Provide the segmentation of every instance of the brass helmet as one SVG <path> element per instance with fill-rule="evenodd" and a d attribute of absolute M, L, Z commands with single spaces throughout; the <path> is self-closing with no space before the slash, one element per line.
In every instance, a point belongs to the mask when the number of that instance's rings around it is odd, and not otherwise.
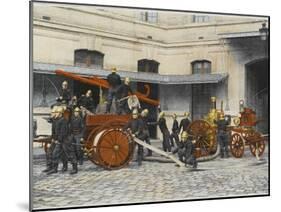
<path fill-rule="evenodd" d="M 57 112 L 57 106 L 54 106 L 51 111 L 51 117 L 54 118 L 56 116 Z"/>
<path fill-rule="evenodd" d="M 184 112 L 184 117 L 186 118 L 191 114 L 189 112 Z"/>
<path fill-rule="evenodd" d="M 58 106 L 54 106 L 51 111 L 51 115 L 52 114 L 56 113 L 57 107 Z"/>
<path fill-rule="evenodd" d="M 181 135 L 181 139 L 182 141 L 186 141 L 189 135 L 188 134 L 186 131 L 183 131 Z"/>
<path fill-rule="evenodd" d="M 116 73 L 117 70 L 116 67 L 112 67 L 111 69 L 112 73 Z"/>
<path fill-rule="evenodd" d="M 128 77 L 127 76 L 124 80 L 124 84 L 129 85 L 130 83 L 130 78 Z"/>
<path fill-rule="evenodd" d="M 132 112 L 132 117 L 133 119 L 137 119 L 138 117 L 138 110 L 136 109 L 135 108 Z"/>
<path fill-rule="evenodd" d="M 165 115 L 166 114 L 162 111 L 161 113 L 160 111 L 159 118 L 163 118 Z"/>
<path fill-rule="evenodd" d="M 79 106 L 78 108 L 77 106 L 74 110 L 74 112 L 80 112 Z"/>
<path fill-rule="evenodd" d="M 56 111 L 57 111 L 58 114 L 63 114 L 64 112 L 64 108 L 62 107 L 58 107 Z"/>
<path fill-rule="evenodd" d="M 219 119 L 222 120 L 225 118 L 224 113 L 220 113 L 219 115 Z"/>
<path fill-rule="evenodd" d="M 147 117 L 147 116 L 149 112 L 149 110 L 148 109 L 144 109 L 143 111 L 142 109 L 141 116 L 143 117 Z"/>

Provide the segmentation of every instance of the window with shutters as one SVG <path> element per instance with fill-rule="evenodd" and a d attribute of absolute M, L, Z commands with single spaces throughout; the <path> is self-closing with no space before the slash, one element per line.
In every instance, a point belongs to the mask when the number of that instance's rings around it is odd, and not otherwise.
<path fill-rule="evenodd" d="M 192 67 L 192 73 L 195 74 L 202 74 L 211 73 L 211 62 L 207 60 L 196 60 L 191 63 Z"/>
<path fill-rule="evenodd" d="M 143 59 L 144 60 L 139 60 L 138 63 L 138 70 L 139 72 L 143 72 L 158 73 L 158 68 L 159 64 L 158 62 L 153 60 Z"/>
<path fill-rule="evenodd" d="M 158 13 L 153 11 L 144 11 L 146 12 L 141 12 L 141 21 L 152 23 L 157 23 L 158 21 Z"/>
<path fill-rule="evenodd" d="M 74 65 L 76 66 L 92 68 L 99 69 L 103 68 L 103 66 L 104 54 L 100 52 L 92 50 L 84 49 L 78 49 L 80 50 L 75 50 L 74 61 Z"/>
<path fill-rule="evenodd" d="M 206 15 L 193 15 L 193 23 L 202 23 L 209 22 L 210 21 L 210 17 Z"/>

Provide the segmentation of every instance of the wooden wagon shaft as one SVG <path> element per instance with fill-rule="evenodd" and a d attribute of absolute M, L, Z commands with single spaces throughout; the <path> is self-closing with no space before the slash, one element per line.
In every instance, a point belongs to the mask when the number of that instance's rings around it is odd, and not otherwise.
<path fill-rule="evenodd" d="M 57 70 L 54 72 L 58 75 L 62 76 L 75 80 L 79 81 L 86 84 L 97 86 L 108 89 L 109 87 L 109 85 L 107 81 L 103 79 L 96 77 L 87 78 L 79 76 L 76 74 L 71 73 L 63 71 L 64 70 Z M 141 101 L 142 101 L 151 105 L 158 106 L 159 104 L 159 100 L 153 100 L 155 99 L 148 98 L 149 92 L 148 92 L 145 94 L 138 92 L 136 92 L 132 94 L 136 95 Z"/>
<path fill-rule="evenodd" d="M 41 135 L 37 136 L 37 137 L 33 139 L 33 142 L 44 143 L 51 143 L 51 136 L 50 135 L 44 136 L 46 135 Z"/>
<path fill-rule="evenodd" d="M 179 160 L 173 155 L 167 153 L 155 147 L 144 142 L 137 138 L 134 138 L 134 141 L 140 145 L 146 148 L 151 150 L 152 151 L 164 156 L 170 159 L 176 163 L 181 167 L 184 167 L 185 165 L 184 163 Z"/>

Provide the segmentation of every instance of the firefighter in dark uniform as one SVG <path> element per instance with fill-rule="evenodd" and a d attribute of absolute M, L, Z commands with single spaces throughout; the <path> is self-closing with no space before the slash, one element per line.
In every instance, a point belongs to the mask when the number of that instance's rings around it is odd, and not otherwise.
<path fill-rule="evenodd" d="M 120 75 L 116 73 L 116 68 L 112 68 L 112 73 L 107 76 L 107 80 L 109 84 L 108 94 L 107 99 L 106 113 L 110 113 L 110 111 L 112 103 L 114 97 L 116 98 L 116 93 L 119 88 L 121 84 L 121 80 Z M 115 99 L 116 107 L 116 108 L 118 107 L 116 99 Z"/>
<path fill-rule="evenodd" d="M 65 80 L 62 84 L 62 90 L 61 95 L 57 100 L 61 102 L 63 104 L 68 105 L 68 104 L 71 99 L 71 93 L 69 89 L 68 88 L 68 82 L 66 81 Z"/>
<path fill-rule="evenodd" d="M 86 93 L 86 95 L 82 95 L 78 101 L 79 106 L 82 106 L 83 107 L 88 111 L 92 113 L 95 113 L 96 108 L 97 104 L 94 101 L 92 95 L 92 91 L 90 90 L 89 89 Z"/>
<path fill-rule="evenodd" d="M 190 122 L 189 118 L 188 118 L 190 114 L 187 112 L 184 113 L 184 118 L 181 120 L 179 128 L 179 132 L 180 134 L 181 130 L 183 131 L 187 131 L 188 125 L 189 127 Z"/>
<path fill-rule="evenodd" d="M 84 164 L 83 163 L 83 154 L 84 154 L 82 149 L 81 142 L 85 141 L 84 140 L 83 135 L 84 137 L 84 122 L 81 116 L 80 115 L 80 110 L 77 106 L 74 110 L 73 116 L 71 118 L 69 126 L 69 130 L 72 137 L 73 144 L 74 146 L 77 159 L 78 160 L 80 165 Z"/>
<path fill-rule="evenodd" d="M 63 112 L 64 112 L 62 107 L 61 106 L 58 110 L 58 118 L 56 122 L 55 129 L 56 138 L 55 139 L 55 147 L 53 151 L 52 157 L 53 169 L 46 173 L 49 175 L 50 174 L 57 173 L 58 169 L 59 160 L 62 159 L 64 163 L 68 161 L 69 160 L 71 161 L 73 170 L 69 173 L 71 174 L 75 174 L 78 172 L 76 155 L 75 154 L 75 150 L 71 142 L 72 141 L 69 135 L 68 122 L 63 116 Z M 64 156 L 65 154 L 66 158 L 64 160 Z"/>
<path fill-rule="evenodd" d="M 117 102 L 117 114 L 119 114 L 119 115 L 123 113 L 127 114 L 130 113 L 130 110 L 127 103 L 127 99 L 123 99 L 129 96 L 129 94 L 131 94 L 133 93 L 130 86 L 130 80 L 127 76 L 124 80 L 124 83 L 121 85 L 119 87 L 116 92 Z"/>
<path fill-rule="evenodd" d="M 217 141 L 220 145 L 220 157 L 222 158 L 227 157 L 227 158 L 229 157 L 228 142 L 229 136 L 227 131 L 227 127 L 230 123 L 229 124 L 229 120 L 226 120 L 224 115 L 222 112 L 219 116 L 219 120 L 218 121 L 214 120 L 214 122 L 217 126 Z"/>
<path fill-rule="evenodd" d="M 141 113 L 141 115 L 140 119 L 141 125 L 143 129 L 143 136 L 141 140 L 145 141 L 147 144 L 151 145 L 150 138 L 150 136 L 148 126 L 148 113 L 149 113 L 148 109 L 144 109 Z M 152 156 L 152 152 L 149 148 L 148 151 L 147 156 Z"/>
<path fill-rule="evenodd" d="M 69 107 L 72 113 L 73 113 L 75 108 L 78 107 L 79 107 L 78 102 L 77 96 L 73 96 L 70 102 Z"/>
<path fill-rule="evenodd" d="M 192 165 L 193 168 L 197 168 L 197 161 L 195 155 L 194 157 L 195 147 L 195 140 L 192 140 L 190 136 L 189 138 L 187 131 L 183 131 L 181 135 L 181 139 L 178 146 L 173 152 L 173 154 L 178 153 L 179 160 L 186 164 Z"/>
<path fill-rule="evenodd" d="M 138 110 L 136 109 L 134 109 L 132 113 L 132 118 L 123 128 L 123 130 L 130 130 L 130 131 L 133 135 L 134 136 L 140 139 L 144 138 L 143 137 L 143 126 L 141 126 L 141 123 L 138 116 Z M 139 167 L 142 163 L 143 155 L 143 146 L 142 146 L 138 144 L 137 156 L 137 160 Z"/>
<path fill-rule="evenodd" d="M 50 123 L 51 123 L 51 143 L 48 149 L 47 148 L 46 157 L 46 164 L 47 168 L 42 172 L 48 172 L 53 169 L 52 158 L 52 154 L 56 144 L 55 143 L 55 137 L 56 139 L 55 130 L 55 126 L 58 115 L 57 117 L 57 108 L 55 105 L 52 109 L 50 117 L 47 121 Z"/>
<path fill-rule="evenodd" d="M 160 112 L 158 122 L 151 122 L 147 124 L 152 125 L 159 125 L 159 127 L 163 137 L 163 143 L 162 141 L 163 150 L 166 152 L 171 152 L 170 135 L 169 131 L 166 124 L 165 114 L 162 110 L 162 112 Z"/>
<path fill-rule="evenodd" d="M 173 119 L 172 131 L 170 139 L 171 141 L 171 145 L 174 146 L 174 139 L 176 144 L 178 147 L 179 141 L 179 135 L 178 137 L 179 131 L 179 125 L 177 119 L 177 115 L 175 114 L 174 113 L 172 117 Z"/>

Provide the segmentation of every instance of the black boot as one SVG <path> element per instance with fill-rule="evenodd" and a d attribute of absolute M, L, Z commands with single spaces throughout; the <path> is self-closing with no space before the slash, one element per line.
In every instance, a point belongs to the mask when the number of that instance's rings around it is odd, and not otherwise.
<path fill-rule="evenodd" d="M 229 158 L 229 152 L 227 150 L 225 153 L 225 157 L 228 158 Z"/>
<path fill-rule="evenodd" d="M 195 159 L 193 163 L 193 168 L 196 169 L 197 167 L 197 161 Z"/>
<path fill-rule="evenodd" d="M 53 174 L 58 172 L 58 164 L 56 164 L 58 163 L 54 164 L 52 169 L 48 172 L 47 171 L 47 175 Z"/>
<path fill-rule="evenodd" d="M 72 171 L 70 173 L 71 175 L 74 174 L 78 173 L 77 163 L 73 163 L 72 166 Z"/>
<path fill-rule="evenodd" d="M 138 166 L 141 166 L 142 165 L 142 161 L 140 157 L 139 156 L 137 162 L 138 160 Z"/>
<path fill-rule="evenodd" d="M 83 158 L 82 156 L 79 160 L 79 165 L 83 165 Z"/>
<path fill-rule="evenodd" d="M 68 169 L 68 161 L 64 161 L 63 164 L 62 172 L 66 172 Z"/>

